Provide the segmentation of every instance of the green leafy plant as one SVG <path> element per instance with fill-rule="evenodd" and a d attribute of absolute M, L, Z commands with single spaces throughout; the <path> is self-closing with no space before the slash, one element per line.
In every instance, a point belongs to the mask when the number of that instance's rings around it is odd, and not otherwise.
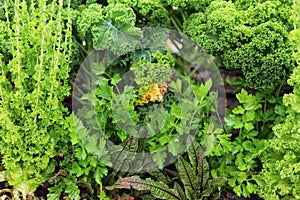
<path fill-rule="evenodd" d="M 190 13 L 197 11 L 204 10 L 213 0 L 178 0 L 174 1 L 169 0 L 165 1 L 159 0 L 148 1 L 144 0 L 136 0 L 132 1 L 124 0 L 109 0 L 108 3 L 121 3 L 127 6 L 132 8 L 137 13 L 137 19 L 140 25 L 151 26 L 161 26 L 177 30 L 177 31 L 182 32 L 182 26 L 183 22 L 187 19 Z"/>
<path fill-rule="evenodd" d="M 299 38 L 300 37 L 299 20 L 300 13 L 299 12 L 300 5 L 298 1 L 293 1 L 294 5 L 292 18 L 294 22 L 294 29 L 290 35 L 290 40 L 294 42 L 297 46 L 297 49 L 294 53 L 294 57 L 297 61 L 298 67 L 294 69 L 294 70 L 288 81 L 288 82 L 293 88 L 293 92 L 284 96 L 284 104 L 286 107 L 286 116 L 284 122 L 273 127 L 273 138 L 268 141 L 267 150 L 264 154 L 262 161 L 262 171 L 260 174 L 261 178 L 264 182 L 259 189 L 260 196 L 267 199 L 300 199 L 299 192 L 300 194 L 299 185 L 300 187 L 299 176 L 300 176 L 299 169 L 299 159 L 298 155 L 300 151 L 298 143 L 299 143 L 300 127 L 299 119 L 300 115 L 299 102 L 300 97 L 299 58 L 300 47 Z"/>
<path fill-rule="evenodd" d="M 196 142 L 192 142 L 190 146 L 186 157 L 180 157 L 175 165 L 176 165 L 177 172 L 172 172 L 177 176 L 173 177 L 169 175 L 165 176 L 163 172 L 153 172 L 156 176 L 157 181 L 150 178 L 142 179 L 137 176 L 121 178 L 112 186 L 108 186 L 105 188 L 109 190 L 118 189 L 125 189 L 146 190 L 150 191 L 152 196 L 159 199 L 172 199 L 176 200 L 187 199 L 191 200 L 194 199 L 209 199 L 213 196 L 217 197 L 218 195 L 217 190 L 218 186 L 222 181 L 222 179 L 210 179 L 209 172 L 209 168 L 208 164 L 206 160 L 201 152 L 202 151 L 200 145 Z M 169 187 L 172 185 L 174 187 Z"/>
<path fill-rule="evenodd" d="M 264 99 L 263 95 L 258 93 L 255 95 L 249 94 L 243 89 L 236 96 L 240 104 L 229 112 L 225 118 L 225 122 L 226 132 L 216 135 L 217 142 L 210 156 L 214 156 L 209 161 L 213 168 L 211 173 L 214 178 L 219 177 L 224 177 L 228 185 L 239 196 L 249 197 L 250 194 L 257 193 L 257 185 L 261 185 L 262 181 L 258 174 L 261 168 L 261 163 L 260 161 L 262 154 L 266 149 L 267 143 L 267 138 L 270 138 L 270 133 L 274 124 L 279 123 L 284 119 L 285 111 L 283 107 L 280 103 L 280 97 L 277 101 L 274 97 Z"/>
<path fill-rule="evenodd" d="M 244 72 L 245 80 L 250 88 L 273 92 L 275 88 L 279 87 L 280 83 L 285 80 L 295 66 L 295 64 L 291 56 L 293 46 L 288 39 L 289 32 L 292 28 L 292 24 L 289 18 L 291 14 L 291 4 L 287 2 L 273 1 L 269 1 L 255 4 L 246 10 L 239 9 L 239 4 L 235 4 L 231 2 L 217 0 L 212 2 L 205 11 L 190 15 L 183 27 L 184 33 L 190 36 L 202 46 L 206 51 L 215 56 L 219 65 L 229 69 L 240 69 Z"/>
<path fill-rule="evenodd" d="M 0 188 L 0 195 L 4 193 L 4 198 L 27 199 L 34 198 L 35 189 L 44 182 L 51 183 L 47 199 L 131 199 L 137 196 L 146 199 L 206 199 L 217 198 L 221 188 L 229 188 L 238 195 L 247 197 L 256 193 L 266 199 L 299 199 L 299 140 L 300 86 L 299 69 L 300 57 L 299 2 L 286 0 L 234 0 L 230 1 L 214 0 L 112 0 L 105 1 L 87 0 L 37 0 L 0 0 Z M 218 111 L 218 93 L 212 90 L 223 85 L 215 84 L 214 71 L 207 70 L 213 60 L 209 55 L 203 63 L 197 53 L 204 51 L 184 38 L 172 40 L 178 35 L 169 31 L 154 28 L 155 34 L 144 26 L 164 27 L 186 33 L 216 58 L 216 62 L 227 70 L 241 70 L 245 76 L 227 82 L 236 86 L 238 106 L 228 111 L 224 121 Z M 95 57 L 98 63 L 90 63 L 91 67 L 78 72 L 76 78 L 88 79 L 86 85 L 76 87 L 75 72 L 93 49 L 98 53 Z M 289 74 L 288 84 L 293 88 L 293 93 L 284 95 L 283 104 L 281 95 Z M 69 83 L 73 83 L 74 98 L 71 106 L 69 101 L 70 89 Z M 66 108 L 66 104 L 74 109 L 74 115 Z M 89 88 L 94 80 L 97 88 Z M 168 51 L 161 44 L 167 45 L 172 51 Z M 93 73 L 99 78 L 91 81 Z M 211 76 L 214 81 L 205 78 L 206 75 Z"/>
<path fill-rule="evenodd" d="M 213 81 L 209 80 L 204 84 L 176 74 L 172 68 L 176 66 L 175 58 L 168 51 L 153 52 L 146 50 L 145 56 L 139 51 L 128 56 L 127 63 L 133 63 L 126 74 L 119 73 L 119 62 L 115 63 L 114 68 L 109 67 L 105 69 L 101 64 L 93 65 L 92 71 L 99 75 L 97 81 L 98 87 L 80 98 L 82 105 L 75 114 L 82 122 L 82 129 L 78 132 L 83 143 L 72 143 L 77 150 L 70 148 L 64 148 L 64 156 L 69 159 L 68 152 L 84 152 L 85 157 L 81 157 L 76 153 L 69 162 L 60 162 L 60 167 L 68 172 L 67 177 L 59 176 L 55 179 L 55 185 L 48 197 L 55 198 L 68 193 L 73 198 L 78 198 L 79 192 L 79 186 L 82 181 L 100 191 L 102 196 L 115 196 L 114 193 L 102 191 L 102 182 L 108 185 L 113 184 L 111 180 L 116 180 L 120 177 L 136 175 L 131 173 L 123 173 L 123 171 L 140 172 L 149 163 L 163 170 L 167 159 L 174 159 L 186 151 L 187 139 L 190 134 L 194 135 L 200 140 L 205 137 L 206 133 L 202 135 L 203 125 L 211 122 L 212 118 L 210 111 L 216 95 L 210 92 Z M 109 152 L 110 160 L 105 159 L 97 163 L 102 173 L 101 182 L 96 184 L 92 177 L 95 172 L 95 166 L 90 167 L 89 154 L 95 155 L 99 159 L 95 150 L 100 148 L 93 141 L 102 141 L 106 141 L 101 147 L 101 152 Z M 151 96 L 144 104 L 140 103 L 145 95 Z M 151 161 L 143 157 L 147 153 L 152 154 Z M 138 153 L 138 156 L 132 156 L 126 152 Z M 62 190 L 66 185 L 70 185 L 70 189 Z M 72 142 L 77 136 L 71 133 Z M 78 176 L 77 181 L 73 176 Z M 79 164 L 74 164 L 75 160 Z"/>
<path fill-rule="evenodd" d="M 112 165 L 106 148 L 105 147 L 106 144 L 104 139 L 97 140 L 95 135 L 90 134 L 79 119 L 78 119 L 72 115 L 66 119 L 66 125 L 69 131 L 69 134 L 62 138 L 59 143 L 62 147 L 59 151 L 57 155 L 58 167 L 59 165 L 58 172 L 50 178 L 50 183 L 55 185 L 49 189 L 48 199 L 58 199 L 61 197 L 73 199 L 81 199 L 81 191 L 85 191 L 89 196 L 91 198 L 96 198 L 100 194 L 103 196 L 102 183 L 102 178 L 108 173 L 108 167 Z M 86 145 L 81 137 L 88 137 L 90 141 L 90 145 Z"/>
<path fill-rule="evenodd" d="M 210 108 L 210 103 L 212 100 L 209 95 L 209 92 L 212 82 L 208 81 L 205 85 L 194 85 L 186 80 L 181 80 L 177 78 L 172 80 L 173 73 L 171 68 L 167 68 L 157 63 L 139 62 L 133 65 L 132 71 L 135 78 L 135 84 L 122 86 L 122 81 L 117 73 L 112 77 L 106 73 L 99 80 L 99 87 L 90 94 L 85 95 L 84 99 L 95 101 L 96 117 L 99 124 L 98 129 L 94 123 L 91 119 L 95 116 L 87 114 L 88 107 L 83 107 L 77 114 L 83 118 L 86 123 L 92 123 L 86 125 L 100 130 L 104 136 L 118 144 L 125 142 L 129 139 L 140 138 L 145 138 L 138 141 L 145 146 L 138 151 L 149 151 L 153 154 L 153 158 L 159 168 L 163 168 L 166 157 L 166 152 L 171 153 L 174 157 L 183 152 L 185 148 L 178 148 L 180 145 L 187 146 L 182 143 L 191 132 L 196 131 L 201 136 L 199 129 L 201 129 L 202 123 L 206 123 L 210 118 L 208 115 Z"/>
<path fill-rule="evenodd" d="M 132 41 L 139 41 L 137 40 L 132 40 L 132 38 L 141 37 L 141 31 L 135 25 L 136 19 L 136 15 L 130 7 L 127 7 L 123 4 L 110 4 L 105 7 L 99 4 L 89 4 L 80 14 L 76 22 L 77 30 L 79 34 L 80 39 L 92 43 L 93 48 L 99 50 L 104 50 L 108 49 L 114 53 L 121 55 L 127 52 L 129 48 L 134 50 L 137 44 Z"/>
<path fill-rule="evenodd" d="M 70 58 L 71 54 L 72 35 L 70 3 L 68 8 L 63 8 L 63 1 L 57 1 L 49 2 L 41 0 L 37 3 L 33 1 L 30 2 L 17 0 L 13 2 L 9 2 L 13 5 L 13 16 L 9 15 L 8 2 L 4 0 L 4 5 L 6 20 L 1 22 L 0 24 L 5 26 L 5 32 L 7 35 L 1 39 L 1 44 L 6 44 L 6 48 L 12 56 L 4 58 L 0 53 L 0 113 L 1 125 L 0 134 L 0 154 L 3 155 L 2 160 L 5 167 L 9 184 L 13 185 L 15 189 L 22 193 L 22 198 L 26 200 L 26 195 L 32 196 L 36 188 L 50 177 L 54 171 L 55 165 L 54 158 L 59 148 L 58 143 L 61 135 L 66 133 L 64 126 L 64 116 L 67 110 L 62 103 L 63 99 L 69 95 L 70 88 L 68 84 Z M 65 9 L 68 15 L 63 15 Z M 5 52 L 3 56 L 8 56 Z"/>

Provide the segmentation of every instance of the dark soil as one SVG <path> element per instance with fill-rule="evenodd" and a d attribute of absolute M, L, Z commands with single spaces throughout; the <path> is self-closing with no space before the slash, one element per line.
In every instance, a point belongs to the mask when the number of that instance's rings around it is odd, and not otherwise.
<path fill-rule="evenodd" d="M 235 193 L 229 190 L 224 190 L 221 194 L 221 198 L 218 200 L 262 200 L 261 198 L 256 195 L 251 195 L 251 197 L 249 198 L 239 197 L 234 194 Z"/>

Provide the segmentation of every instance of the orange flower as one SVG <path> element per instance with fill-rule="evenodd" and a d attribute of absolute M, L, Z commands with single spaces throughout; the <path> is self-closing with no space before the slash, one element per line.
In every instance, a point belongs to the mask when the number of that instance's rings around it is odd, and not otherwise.
<path fill-rule="evenodd" d="M 164 94 L 165 94 L 167 90 L 167 86 L 165 85 L 162 86 L 157 84 L 151 84 L 150 87 L 151 85 L 150 89 L 142 88 L 144 94 L 143 95 L 139 102 L 139 106 L 140 104 L 141 106 L 150 102 L 162 102 L 163 100 Z"/>

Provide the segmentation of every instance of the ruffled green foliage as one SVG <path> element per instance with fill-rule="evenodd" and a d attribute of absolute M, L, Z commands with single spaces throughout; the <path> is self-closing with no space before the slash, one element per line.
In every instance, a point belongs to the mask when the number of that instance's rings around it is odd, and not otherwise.
<path fill-rule="evenodd" d="M 100 50 L 106 50 L 108 49 L 117 55 L 121 55 L 128 51 L 128 49 L 134 50 L 137 44 L 138 39 L 134 39 L 135 37 L 140 38 L 141 36 L 141 31 L 135 27 L 136 18 L 135 14 L 131 8 L 123 4 L 111 4 L 103 8 L 100 4 L 91 4 L 84 9 L 80 14 L 80 16 L 77 20 L 77 28 L 81 40 L 85 40 L 89 41 L 92 40 L 93 44 L 93 48 Z"/>
<path fill-rule="evenodd" d="M 72 41 L 71 18 L 72 11 L 67 7 L 68 15 L 63 17 L 63 1 L 54 1 L 48 4 L 42 0 L 37 3 L 33 1 L 29 4 L 25 1 L 16 0 L 12 3 L 14 10 L 14 14 L 13 18 L 7 17 L 5 22 L 1 21 L 0 24 L 1 30 L 5 26 L 4 32 L 6 35 L 4 39 L 1 32 L 1 45 L 6 45 L 1 51 L 7 49 L 11 55 L 7 61 L 0 53 L 0 96 L 0 133 L 1 137 L 0 142 L 0 154 L 3 155 L 2 161 L 7 171 L 7 176 L 10 184 L 22 192 L 25 197 L 28 194 L 32 194 L 38 186 L 49 178 L 54 171 L 55 162 L 52 158 L 56 156 L 57 151 L 59 147 L 58 142 L 61 136 L 68 133 L 64 124 L 64 115 L 67 111 L 61 102 L 69 93 L 70 88 L 68 85 L 69 69 Z M 4 0 L 5 13 L 8 13 L 8 6 Z"/>
<path fill-rule="evenodd" d="M 251 6 L 255 7 L 258 3 L 262 3 L 266 1 L 267 0 L 233 0 L 232 2 L 235 4 L 238 9 L 242 10 L 246 10 Z"/>
<path fill-rule="evenodd" d="M 278 125 L 273 128 L 274 134 L 274 138 L 270 140 L 263 158 L 263 169 L 260 177 L 266 182 L 260 186 L 260 195 L 266 199 L 273 199 L 277 200 L 282 199 L 300 199 L 300 161 L 299 156 L 300 150 L 299 146 L 300 140 L 300 89 L 300 39 L 299 41 L 300 35 L 300 12 L 299 14 L 300 5 L 298 1 L 294 1 L 294 14 L 293 12 L 294 29 L 290 35 L 290 40 L 296 43 L 298 48 L 294 55 L 294 57 L 298 65 L 294 70 L 288 81 L 288 82 L 293 88 L 293 92 L 284 96 L 284 102 L 287 108 L 285 121 L 281 124 Z"/>
<path fill-rule="evenodd" d="M 264 180 L 261 185 L 259 192 L 260 196 L 266 199 L 273 199 L 277 200 L 282 199 L 300 199 L 300 188 L 299 190 L 300 180 L 299 182 L 300 174 L 299 165 L 300 161 L 298 156 L 300 151 L 299 146 L 300 139 L 299 135 L 299 131 L 300 127 L 299 120 L 300 116 L 299 113 L 293 112 L 294 113 L 289 112 L 283 124 L 278 125 L 274 127 L 274 138 L 270 140 L 267 146 L 268 150 L 266 151 L 264 156 L 262 160 L 263 164 L 263 169 L 260 175 L 262 180 Z"/>
<path fill-rule="evenodd" d="M 184 32 L 195 40 L 206 50 L 216 58 L 220 66 L 223 66 L 228 69 L 242 69 L 248 85 L 252 88 L 262 90 L 272 90 L 284 80 L 294 67 L 294 63 L 291 56 L 292 46 L 288 39 L 289 32 L 292 27 L 291 21 L 289 20 L 291 13 L 291 8 L 290 4 L 277 1 L 269 1 L 249 7 L 247 10 L 241 10 L 238 6 L 231 2 L 217 0 L 212 2 L 205 12 L 201 12 L 191 15 L 184 25 Z"/>
<path fill-rule="evenodd" d="M 161 0 L 151 0 L 153 1 L 145 0 L 136 0 L 132 1 L 124 0 L 109 0 L 108 3 L 121 3 L 126 5 L 134 9 L 137 14 L 139 25 L 154 26 L 161 26 L 173 29 L 175 28 L 178 31 L 182 31 L 182 24 L 187 18 L 190 14 L 196 11 L 203 11 L 213 0 L 169 0 L 165 1 Z"/>

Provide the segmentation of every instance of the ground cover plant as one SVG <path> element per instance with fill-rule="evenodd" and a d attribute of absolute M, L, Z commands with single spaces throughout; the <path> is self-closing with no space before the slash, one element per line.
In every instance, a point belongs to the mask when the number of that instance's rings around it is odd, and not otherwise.
<path fill-rule="evenodd" d="M 165 0 L 109 0 L 105 1 L 89 0 L 0 0 L 0 199 L 121 199 L 178 199 L 183 200 L 206 199 L 230 199 L 227 195 L 234 193 L 233 199 L 300 199 L 299 165 L 300 105 L 300 3 L 295 0 Z"/>

